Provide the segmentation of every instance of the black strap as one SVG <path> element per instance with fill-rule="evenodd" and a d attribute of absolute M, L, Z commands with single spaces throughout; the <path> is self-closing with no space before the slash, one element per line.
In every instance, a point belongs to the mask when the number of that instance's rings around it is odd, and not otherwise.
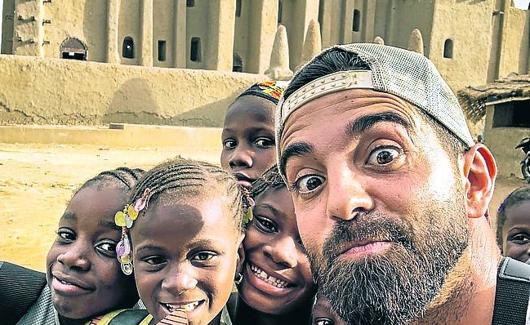
<path fill-rule="evenodd" d="M 12 324 L 16 324 L 23 315 L 27 313 L 28 309 L 32 306 L 40 295 L 46 283 L 46 277 L 44 273 L 36 271 L 6 262 L 0 262 L 0 314 L 2 318 L 1 323 L 7 325 Z"/>
<path fill-rule="evenodd" d="M 518 261 L 507 257 L 501 261 L 498 273 L 497 280 L 494 309 L 492 325 L 525 325 L 529 299 L 530 295 L 530 265 Z"/>

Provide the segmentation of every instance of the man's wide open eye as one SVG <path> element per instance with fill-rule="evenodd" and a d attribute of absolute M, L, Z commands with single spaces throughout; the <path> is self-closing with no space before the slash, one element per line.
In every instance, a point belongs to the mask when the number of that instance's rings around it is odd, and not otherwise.
<path fill-rule="evenodd" d="M 377 166 L 383 166 L 388 165 L 392 163 L 401 156 L 402 152 L 398 148 L 392 147 L 380 147 L 371 152 L 368 158 L 367 164 Z"/>
<path fill-rule="evenodd" d="M 295 190 L 302 194 L 305 194 L 310 193 L 316 190 L 323 184 L 325 179 L 323 177 L 315 175 L 307 175 L 298 179 L 295 184 Z"/>

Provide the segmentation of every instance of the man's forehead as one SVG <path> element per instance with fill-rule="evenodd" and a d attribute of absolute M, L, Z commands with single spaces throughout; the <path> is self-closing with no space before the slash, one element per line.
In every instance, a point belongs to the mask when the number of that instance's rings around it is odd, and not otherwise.
<path fill-rule="evenodd" d="M 314 100 L 305 104 L 292 114 L 285 124 L 284 131 L 283 142 L 287 141 L 292 133 L 304 128 L 310 128 L 318 123 L 314 118 L 324 118 L 328 116 L 339 114 L 343 115 L 347 120 L 353 120 L 360 116 L 379 113 L 385 111 L 393 111 L 402 116 L 411 126 L 415 126 L 418 122 L 420 114 L 419 109 L 413 105 L 395 95 L 367 89 L 353 89 L 329 94 Z"/>

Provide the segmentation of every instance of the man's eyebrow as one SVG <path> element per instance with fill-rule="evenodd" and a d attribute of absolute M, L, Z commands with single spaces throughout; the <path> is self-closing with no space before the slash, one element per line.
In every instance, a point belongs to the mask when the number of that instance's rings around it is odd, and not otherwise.
<path fill-rule="evenodd" d="M 346 134 L 351 137 L 355 137 L 374 126 L 376 124 L 382 122 L 389 122 L 396 123 L 402 125 L 405 129 L 410 129 L 411 125 L 405 118 L 398 114 L 393 112 L 384 112 L 380 113 L 375 113 L 377 114 L 363 116 L 359 118 L 348 123 L 345 129 Z"/>
<path fill-rule="evenodd" d="M 298 156 L 304 156 L 305 154 L 312 153 L 313 151 L 313 146 L 305 142 L 299 142 L 288 145 L 281 155 L 280 159 L 281 173 L 285 175 L 285 167 L 287 162 L 291 157 Z"/>

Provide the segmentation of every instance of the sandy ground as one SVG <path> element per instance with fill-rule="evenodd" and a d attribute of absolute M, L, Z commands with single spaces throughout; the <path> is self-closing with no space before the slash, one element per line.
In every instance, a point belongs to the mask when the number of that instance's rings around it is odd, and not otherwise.
<path fill-rule="evenodd" d="M 43 270 L 46 253 L 54 238 L 57 223 L 73 191 L 85 180 L 103 170 L 123 166 L 147 168 L 178 154 L 185 157 L 205 160 L 216 163 L 220 152 L 196 149 L 192 152 L 180 152 L 178 148 L 158 150 L 153 148 L 135 149 L 113 149 L 90 146 L 0 144 L 0 260 L 6 260 L 39 270 Z M 495 194 L 490 208 L 494 214 L 501 200 L 513 189 L 524 183 L 518 179 L 497 179 Z"/>
<path fill-rule="evenodd" d="M 123 166 L 147 168 L 179 154 L 185 157 L 199 159 L 217 163 L 219 155 L 218 151 L 197 149 L 192 152 L 179 152 L 179 148 L 170 148 L 159 150 L 151 148 L 137 149 L 111 149 L 91 146 L 35 145 L 6 144 L 0 143 L 0 260 L 14 262 L 38 270 L 44 270 L 45 256 L 55 236 L 56 226 L 73 191 L 85 181 L 103 170 Z"/>

